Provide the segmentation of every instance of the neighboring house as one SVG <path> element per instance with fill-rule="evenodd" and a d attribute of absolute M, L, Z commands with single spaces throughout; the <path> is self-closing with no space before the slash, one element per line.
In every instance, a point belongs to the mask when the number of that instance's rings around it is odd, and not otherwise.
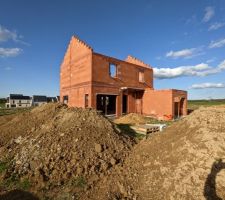
<path fill-rule="evenodd" d="M 53 103 L 59 102 L 59 96 L 55 97 L 47 97 L 47 101 L 48 103 L 51 102 L 55 102 Z"/>
<path fill-rule="evenodd" d="M 33 95 L 32 100 L 32 105 L 35 106 L 41 106 L 39 105 L 47 104 L 47 96 L 35 95 Z"/>
<path fill-rule="evenodd" d="M 137 59 L 129 55 L 126 60 L 121 60 L 100 54 L 94 52 L 92 48 L 78 38 L 73 36 L 70 42 L 63 61 L 61 65 L 60 78 L 60 101 L 65 103 L 73 107 L 91 107 L 101 111 L 106 115 L 115 114 L 116 116 L 120 116 L 124 113 L 136 113 L 153 116 L 166 120 L 178 117 L 187 114 L 187 92 L 185 91 L 172 89 L 164 90 L 155 90 L 153 86 L 153 71 L 152 67 Z"/>
<path fill-rule="evenodd" d="M 8 98 L 7 99 L 6 107 L 9 108 L 14 108 L 12 107 L 19 108 L 29 107 L 33 104 L 32 103 L 31 97 L 27 96 L 23 96 L 22 94 L 10 94 Z"/>

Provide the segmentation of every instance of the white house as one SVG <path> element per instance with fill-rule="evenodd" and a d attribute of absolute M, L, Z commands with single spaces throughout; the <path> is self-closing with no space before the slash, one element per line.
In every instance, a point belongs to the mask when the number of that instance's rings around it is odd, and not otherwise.
<path fill-rule="evenodd" d="M 30 107 L 32 106 L 32 98 L 31 100 L 30 96 L 24 96 L 21 94 L 10 94 L 8 98 L 7 99 L 6 107 L 9 108 L 13 108 L 13 107 L 17 108 L 21 108 Z"/>
<path fill-rule="evenodd" d="M 35 106 L 41 106 L 39 105 L 47 104 L 47 96 L 35 95 L 33 95 L 32 100 L 32 105 Z"/>

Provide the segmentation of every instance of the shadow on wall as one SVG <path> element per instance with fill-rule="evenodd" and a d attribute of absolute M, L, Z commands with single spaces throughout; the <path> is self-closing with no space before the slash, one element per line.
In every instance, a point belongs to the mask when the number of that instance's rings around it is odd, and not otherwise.
<path fill-rule="evenodd" d="M 215 161 L 212 166 L 211 171 L 206 180 L 204 188 L 204 196 L 206 199 L 207 200 L 221 200 L 223 199 L 218 196 L 217 197 L 216 188 L 216 177 L 219 172 L 224 169 L 225 169 L 225 162 L 222 162 L 222 159 L 219 159 L 219 161 Z"/>
<path fill-rule="evenodd" d="M 38 198 L 31 193 L 26 191 L 20 190 L 13 190 L 11 191 L 6 193 L 2 195 L 0 195 L 0 200 L 39 200 L 39 198 Z"/>

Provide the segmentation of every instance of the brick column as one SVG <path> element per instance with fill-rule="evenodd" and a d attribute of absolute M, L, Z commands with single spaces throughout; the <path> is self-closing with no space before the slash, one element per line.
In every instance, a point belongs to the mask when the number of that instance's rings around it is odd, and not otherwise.
<path fill-rule="evenodd" d="M 183 115 L 187 115 L 187 98 L 185 98 L 183 104 Z"/>
<path fill-rule="evenodd" d="M 116 98 L 116 117 L 120 117 L 122 114 L 122 96 L 123 92 L 120 92 L 118 96 Z"/>

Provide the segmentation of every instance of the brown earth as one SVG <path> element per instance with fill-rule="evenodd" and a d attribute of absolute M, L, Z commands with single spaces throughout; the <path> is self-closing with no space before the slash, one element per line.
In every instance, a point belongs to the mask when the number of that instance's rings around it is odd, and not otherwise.
<path fill-rule="evenodd" d="M 114 170 L 104 185 L 97 185 L 94 191 L 89 191 L 90 197 L 96 197 L 94 199 L 107 199 L 108 194 L 112 195 L 114 199 L 134 199 L 147 200 L 152 199 L 156 200 L 161 199 L 180 199 L 193 199 L 220 200 L 225 199 L 225 107 L 211 107 L 209 108 L 201 108 L 185 118 L 167 128 L 164 132 L 158 133 L 146 140 L 141 141 L 138 145 L 135 146 L 132 152 L 128 157 L 123 167 L 119 169 Z"/>
<path fill-rule="evenodd" d="M 131 139 L 116 132 L 112 123 L 92 109 L 68 108 L 64 105 L 60 104 L 47 104 L 47 105 L 36 108 L 28 112 L 16 115 L 12 120 L 0 125 L 0 159 L 2 162 L 6 160 L 11 160 L 2 179 L 3 183 L 7 183 L 12 181 L 24 183 L 25 180 L 31 184 L 31 191 L 35 192 L 41 197 L 50 197 L 54 199 L 68 199 L 77 198 L 83 193 L 94 186 L 102 177 L 107 176 L 115 165 L 122 163 L 129 152 L 134 143 Z M 1 192 L 8 189 L 2 183 Z M 14 183 L 10 185 L 13 188 Z"/>
<path fill-rule="evenodd" d="M 94 110 L 70 109 L 60 104 L 56 105 L 48 105 L 35 109 L 31 112 L 16 117 L 7 124 L 14 127 L 7 128 L 6 124 L 0 125 L 1 137 L 0 155 L 10 155 L 13 161 L 3 178 L 13 174 L 18 174 L 21 179 L 28 178 L 33 185 L 30 190 L 41 197 L 45 195 L 54 199 L 123 200 L 176 199 L 195 199 L 218 200 L 225 199 L 225 107 L 218 107 L 200 108 L 188 116 L 173 124 L 162 132 L 153 135 L 147 139 L 140 142 L 132 148 L 133 140 L 116 132 L 110 122 L 102 116 L 97 114 Z M 25 120 L 28 125 L 23 125 Z"/>
<path fill-rule="evenodd" d="M 146 118 L 143 116 L 135 113 L 131 113 L 129 114 L 128 114 L 119 118 L 114 120 L 115 123 L 120 124 L 142 124 L 146 123 Z"/>

